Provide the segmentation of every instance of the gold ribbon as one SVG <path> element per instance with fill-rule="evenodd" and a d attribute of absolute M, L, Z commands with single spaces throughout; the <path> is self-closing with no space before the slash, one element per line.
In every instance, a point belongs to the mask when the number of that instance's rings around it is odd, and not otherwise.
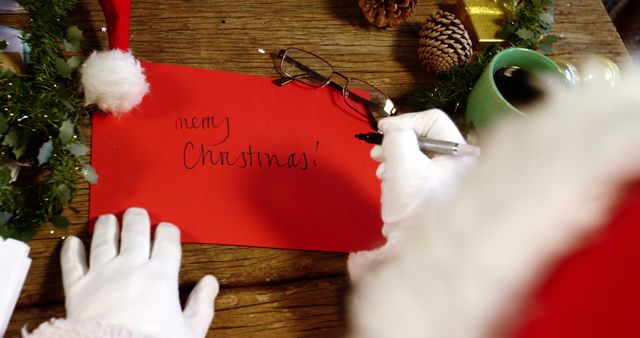
<path fill-rule="evenodd" d="M 459 4 L 466 12 L 466 25 L 471 26 L 473 31 L 472 36 L 475 43 L 491 43 L 505 41 L 495 36 L 502 28 L 501 24 L 505 14 L 505 9 L 500 6 L 509 5 L 519 0 L 459 0 Z"/>

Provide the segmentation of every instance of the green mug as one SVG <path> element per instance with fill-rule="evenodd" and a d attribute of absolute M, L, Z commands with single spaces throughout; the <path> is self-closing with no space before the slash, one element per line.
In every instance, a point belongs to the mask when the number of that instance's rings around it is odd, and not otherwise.
<path fill-rule="evenodd" d="M 569 84 L 570 82 L 562 68 L 549 58 L 540 53 L 530 49 L 520 48 L 509 48 L 498 53 L 491 61 L 479 78 L 472 89 L 468 99 L 465 114 L 466 121 L 472 123 L 476 129 L 481 129 L 487 127 L 494 120 L 498 117 L 505 114 L 510 114 L 525 115 L 505 99 L 499 91 L 494 81 L 494 73 L 498 70 L 505 67 L 515 66 L 536 74 L 549 74 L 555 77 L 563 83 Z"/>

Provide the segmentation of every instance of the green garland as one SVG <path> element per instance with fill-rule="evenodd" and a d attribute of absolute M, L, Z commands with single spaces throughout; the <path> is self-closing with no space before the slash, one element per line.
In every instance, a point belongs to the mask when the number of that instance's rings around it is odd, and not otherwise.
<path fill-rule="evenodd" d="M 91 184 L 97 180 L 95 172 L 85 159 L 88 149 L 78 131 L 89 124 L 89 109 L 84 106 L 76 70 L 83 58 L 78 55 L 65 58 L 65 54 L 81 52 L 82 32 L 76 27 L 65 27 L 65 21 L 69 12 L 76 4 L 78 0 L 18 0 L 31 17 L 23 31 L 23 41 L 30 46 L 30 61 L 26 66 L 26 73 L 20 76 L 6 70 L 0 71 L 0 236 L 27 240 L 31 238 L 42 224 L 48 221 L 59 227 L 66 227 L 70 222 L 61 214 L 73 198 L 76 188 L 76 178 L 80 171 Z M 13 183 L 9 166 L 21 166 L 18 179 Z"/>
<path fill-rule="evenodd" d="M 455 67 L 438 77 L 436 87 L 427 88 L 423 87 L 417 88 L 409 98 L 407 104 L 417 110 L 440 108 L 449 114 L 461 131 L 466 132 L 469 127 L 464 117 L 467 99 L 473 86 L 493 57 L 504 48 L 504 46 L 492 44 L 473 57 L 468 63 Z M 519 47 L 533 49 L 539 49 L 546 53 L 551 55 L 551 45 L 558 40 L 557 36 L 549 34 L 553 21 L 553 0 L 503 0 L 498 2 L 505 9 L 505 16 L 502 30 L 497 34 L 508 42 L 508 47 Z"/>

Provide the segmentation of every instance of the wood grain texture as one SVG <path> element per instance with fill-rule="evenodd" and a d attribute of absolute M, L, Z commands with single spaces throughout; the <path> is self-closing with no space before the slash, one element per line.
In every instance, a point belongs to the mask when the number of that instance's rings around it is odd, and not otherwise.
<path fill-rule="evenodd" d="M 420 1 L 415 14 L 404 26 L 381 31 L 367 24 L 354 0 L 250 0 L 223 1 L 217 0 L 135 0 L 132 5 L 131 47 L 137 56 L 146 60 L 267 76 L 277 76 L 271 56 L 258 53 L 258 47 L 270 52 L 294 46 L 315 52 L 331 62 L 340 72 L 370 82 L 399 102 L 417 86 L 433 83 L 433 77 L 421 69 L 417 56 L 419 24 L 438 7 L 451 8 L 456 1 Z M 339 337 L 345 334 L 344 305 L 348 287 L 345 254 L 254 248 L 232 246 L 188 244 L 184 246 L 180 281 L 184 297 L 202 275 L 212 272 L 221 281 L 221 291 L 216 303 L 216 316 L 208 337 Z M 63 297 L 58 256 L 62 238 L 71 235 L 80 236 L 88 245 L 88 185 L 81 182 L 73 204 L 79 214 L 68 213 L 72 225 L 63 230 L 45 226 L 31 242 L 33 263 L 7 335 L 16 337 L 24 324 L 32 328 L 47 318 L 64 316 Z M 563 38 L 554 47 L 555 57 L 574 62 L 585 56 L 598 53 L 622 62 L 628 60 L 628 55 L 600 0 L 557 0 L 554 31 Z M 96 0 L 81 0 L 72 20 L 83 29 L 90 48 L 102 49 L 107 45 L 106 34 L 99 30 L 105 23 Z M 0 22 L 19 27 L 24 20 L 24 15 L 2 15 Z M 91 137 L 88 129 L 84 137 Z"/>

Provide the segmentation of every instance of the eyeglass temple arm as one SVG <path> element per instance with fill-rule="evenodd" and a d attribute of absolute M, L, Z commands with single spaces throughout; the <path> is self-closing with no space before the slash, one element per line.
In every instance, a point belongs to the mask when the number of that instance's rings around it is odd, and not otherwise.
<path fill-rule="evenodd" d="M 300 74 L 302 75 L 292 76 L 294 77 L 288 76 L 272 80 L 274 81 L 271 82 L 279 86 L 283 86 L 288 84 L 296 80 L 299 80 L 303 78 L 310 77 L 314 76 L 310 74 Z M 361 104 L 366 105 L 370 105 L 371 103 L 370 101 L 351 91 L 348 92 L 349 98 Z M 337 83 L 333 81 L 328 81 L 327 85 L 341 92 L 344 92 L 344 87 Z"/>
<path fill-rule="evenodd" d="M 302 74 L 295 76 L 286 76 L 281 78 L 275 79 L 271 82 L 279 86 L 283 86 L 288 84 L 294 81 L 309 77 L 316 77 L 311 74 Z M 329 81 L 326 85 L 335 89 L 341 92 L 345 91 L 343 86 L 333 81 Z M 354 99 L 360 103 L 367 102 L 367 100 L 363 98 L 352 92 L 350 92 L 350 98 L 352 94 L 355 98 Z"/>
<path fill-rule="evenodd" d="M 303 74 L 293 77 L 287 77 L 276 79 L 271 82 L 279 86 L 283 86 L 296 80 L 306 77 L 311 76 L 308 74 Z M 370 101 L 350 91 L 349 94 L 349 98 L 365 106 L 371 106 L 372 104 Z M 377 122 L 372 115 L 371 113 L 366 116 L 372 129 L 377 130 Z M 331 87 L 343 93 L 345 92 L 342 86 L 332 81 L 327 84 Z M 371 111 L 371 109 L 368 110 Z"/>

